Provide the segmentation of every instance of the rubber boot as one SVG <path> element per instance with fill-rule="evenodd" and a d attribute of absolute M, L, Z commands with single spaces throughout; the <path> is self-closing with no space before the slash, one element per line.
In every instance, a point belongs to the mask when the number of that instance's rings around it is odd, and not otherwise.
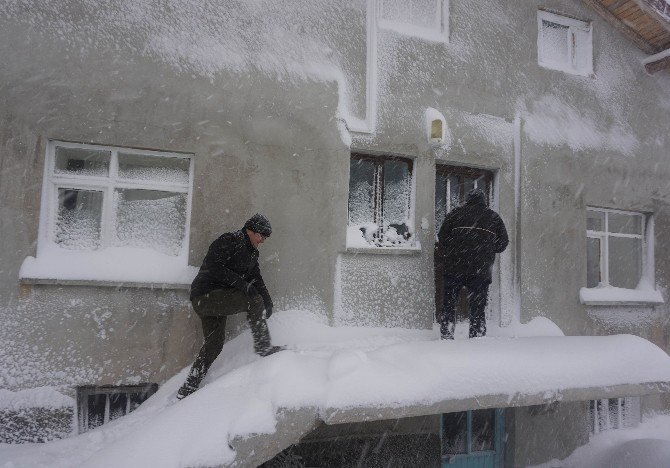
<path fill-rule="evenodd" d="M 250 325 L 254 343 L 254 352 L 263 357 L 267 356 L 286 349 L 284 346 L 272 346 L 269 330 L 265 319 L 260 319 Z"/>

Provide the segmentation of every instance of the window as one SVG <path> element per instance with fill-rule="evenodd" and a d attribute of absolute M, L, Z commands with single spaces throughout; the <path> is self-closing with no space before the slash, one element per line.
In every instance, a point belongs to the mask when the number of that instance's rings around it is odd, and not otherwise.
<path fill-rule="evenodd" d="M 637 426 L 641 419 L 641 410 L 640 412 L 641 401 L 640 397 L 626 397 L 624 398 L 615 398 L 594 400 L 590 401 L 589 416 L 589 426 L 591 434 L 596 434 L 608 430 Z"/>
<path fill-rule="evenodd" d="M 636 289 L 643 275 L 644 259 L 644 236 L 645 218 L 643 214 L 613 210 L 594 208 L 587 208 L 587 288 L 592 288 L 600 286 L 611 286 L 628 289 Z"/>
<path fill-rule="evenodd" d="M 82 433 L 130 413 L 157 391 L 158 385 L 154 383 L 131 386 L 85 386 L 77 388 L 77 404 L 79 433 Z"/>
<path fill-rule="evenodd" d="M 415 245 L 412 218 L 412 173 L 413 165 L 410 159 L 394 157 L 352 154 L 350 165 L 347 247 L 392 247 L 411 246 Z"/>
<path fill-rule="evenodd" d="M 114 280 L 114 274 L 126 281 L 141 280 L 140 270 L 152 263 L 155 275 L 186 268 L 188 260 L 188 235 L 192 180 L 192 157 L 183 154 L 51 141 L 48 146 L 43 191 L 37 259 L 25 262 L 21 277 L 67 279 L 74 274 L 80 279 Z M 191 282 L 185 277 L 181 282 Z"/>
<path fill-rule="evenodd" d="M 592 45 L 592 27 L 589 23 L 540 10 L 538 14 L 538 64 L 543 67 L 586 76 L 593 74 Z"/>
<path fill-rule="evenodd" d="M 502 466 L 504 423 L 504 409 L 485 409 L 443 414 L 441 420 L 441 453 L 444 467 L 454 463 L 458 466 Z"/>
<path fill-rule="evenodd" d="M 448 0 L 379 0 L 379 27 L 386 29 L 390 29 L 400 33 L 434 41 L 447 42 L 449 34 L 448 29 L 449 5 Z"/>

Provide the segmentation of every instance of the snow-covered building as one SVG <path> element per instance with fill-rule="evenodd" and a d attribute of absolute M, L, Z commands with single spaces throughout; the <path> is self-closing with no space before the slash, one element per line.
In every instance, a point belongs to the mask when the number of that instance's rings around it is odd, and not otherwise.
<path fill-rule="evenodd" d="M 670 215 L 670 7 L 665 0 L 548 0 L 544 1 L 408 0 L 275 1 L 171 0 L 68 1 L 11 0 L 0 4 L 0 367 L 0 438 L 7 442 L 43 441 L 84 432 L 131 411 L 191 362 L 201 342 L 199 323 L 188 303 L 188 287 L 210 242 L 222 232 L 238 229 L 253 212 L 266 213 L 273 225 L 273 236 L 261 249 L 261 268 L 278 312 L 271 323 L 281 338 L 282 311 L 309 310 L 333 327 L 412 329 L 427 341 L 438 339 L 431 329 L 440 298 L 440 267 L 434 256 L 436 232 L 445 215 L 471 187 L 482 187 L 508 227 L 511 243 L 496 263 L 487 316 L 495 337 L 512 337 L 532 319 L 549 319 L 566 335 L 528 344 L 528 338 L 484 339 L 466 343 L 424 343 L 431 359 L 438 344 L 455 356 L 481 355 L 477 393 L 460 368 L 413 362 L 390 384 L 423 377 L 438 387 L 453 386 L 431 399 L 421 392 L 347 400 L 345 390 L 305 406 L 292 424 L 276 424 L 276 440 L 248 438 L 238 444 L 236 463 L 267 461 L 287 446 L 315 448 L 314 465 L 342 455 L 374 464 L 390 453 L 409 464 L 473 463 L 486 452 L 488 466 L 523 466 L 566 456 L 595 432 L 634 423 L 645 412 L 670 409 L 668 365 L 653 346 L 669 351 Z M 563 381 L 532 377 L 572 349 Z M 335 359 L 335 378 L 368 361 L 357 354 Z M 545 348 L 548 356 L 524 370 L 519 355 L 538 360 Z M 429 380 L 433 370 L 455 373 L 455 379 Z M 245 327 L 241 316 L 230 328 L 231 339 Z M 513 381 L 496 376 L 495 367 L 511 373 Z M 656 365 L 646 370 L 641 356 Z M 286 356 L 272 358 L 290 365 Z"/>

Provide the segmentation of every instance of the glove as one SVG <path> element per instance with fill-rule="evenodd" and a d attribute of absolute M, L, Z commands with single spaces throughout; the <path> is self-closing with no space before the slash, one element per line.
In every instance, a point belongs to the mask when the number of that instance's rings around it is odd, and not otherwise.
<path fill-rule="evenodd" d="M 273 306 L 271 305 L 267 306 L 266 305 L 265 311 L 266 309 L 266 319 L 269 319 L 272 314 L 273 310 Z"/>
<path fill-rule="evenodd" d="M 258 293 L 257 289 L 255 287 L 252 283 L 246 283 L 245 288 L 243 291 L 246 296 L 250 298 L 251 298 L 255 297 Z"/>

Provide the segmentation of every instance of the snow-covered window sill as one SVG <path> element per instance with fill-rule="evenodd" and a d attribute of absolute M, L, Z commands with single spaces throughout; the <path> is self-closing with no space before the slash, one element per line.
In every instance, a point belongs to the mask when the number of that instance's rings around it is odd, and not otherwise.
<path fill-rule="evenodd" d="M 630 305 L 651 306 L 664 303 L 663 298 L 659 291 L 652 289 L 628 289 L 609 286 L 591 288 L 580 288 L 580 300 L 582 304 L 589 305 L 604 305 L 608 306 L 617 305 Z"/>
<path fill-rule="evenodd" d="M 417 245 L 405 247 L 385 247 L 363 246 L 346 246 L 346 253 L 361 254 L 393 255 L 419 255 L 421 252 L 421 245 Z"/>
<path fill-rule="evenodd" d="M 19 275 L 20 281 L 25 284 L 52 284 L 119 287 L 121 286 L 162 289 L 188 289 L 198 270 L 195 266 L 188 266 L 184 258 L 170 256 L 146 249 L 126 248 L 109 248 L 98 251 L 76 251 L 60 249 L 51 249 L 34 257 L 27 257 L 22 264 Z"/>

